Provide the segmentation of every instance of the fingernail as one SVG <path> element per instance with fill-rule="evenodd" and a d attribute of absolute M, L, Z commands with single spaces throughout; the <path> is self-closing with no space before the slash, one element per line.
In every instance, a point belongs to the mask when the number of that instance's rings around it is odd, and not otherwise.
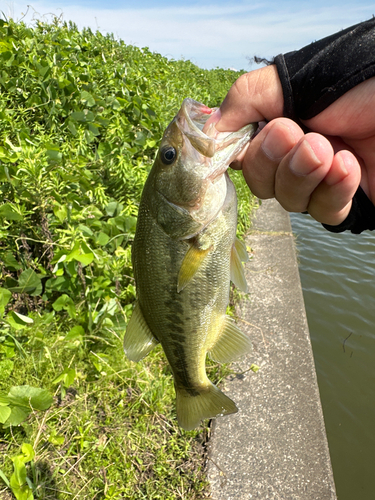
<path fill-rule="evenodd" d="M 210 116 L 210 120 L 212 123 L 216 123 L 220 120 L 222 115 L 221 110 L 220 108 L 217 108 L 214 113 Z"/>
<path fill-rule="evenodd" d="M 299 145 L 296 151 L 293 155 L 290 162 L 289 166 L 291 171 L 296 175 L 305 176 L 311 173 L 323 164 L 316 155 L 314 150 L 307 140 L 305 138 Z"/>
<path fill-rule="evenodd" d="M 327 176 L 326 175 L 325 181 L 327 185 L 332 186 L 342 181 L 347 177 L 349 173 L 347 168 L 345 162 L 348 164 L 353 162 L 353 158 L 350 154 L 348 155 L 342 152 L 336 155 L 335 162 L 336 167 L 331 169 Z M 344 158 L 343 159 L 342 154 L 345 154 Z"/>
<path fill-rule="evenodd" d="M 210 115 L 203 128 L 202 131 L 207 134 L 208 131 L 212 129 L 212 127 L 216 126 L 216 124 L 220 121 L 221 117 L 221 113 L 220 108 L 217 108 L 215 112 Z"/>
<path fill-rule="evenodd" d="M 266 156 L 271 160 L 274 161 L 280 160 L 290 151 L 293 140 L 292 134 L 290 130 L 287 126 L 282 123 L 277 123 L 271 128 L 262 143 L 261 148 Z M 290 136 L 290 140 L 288 140 L 288 135 Z"/>

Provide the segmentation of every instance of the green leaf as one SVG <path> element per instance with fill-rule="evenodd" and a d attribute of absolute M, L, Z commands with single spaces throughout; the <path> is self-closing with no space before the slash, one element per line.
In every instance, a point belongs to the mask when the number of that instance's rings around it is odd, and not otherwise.
<path fill-rule="evenodd" d="M 2 288 L 0 288 L 0 316 L 2 316 L 4 314 L 5 308 L 7 305 L 12 295 L 10 291 L 6 289 Z"/>
<path fill-rule="evenodd" d="M 75 325 L 77 326 L 72 327 L 69 331 L 65 337 L 65 340 L 68 341 L 79 339 L 82 339 L 85 333 L 83 327 L 79 325 Z"/>
<path fill-rule="evenodd" d="M 33 319 L 27 316 L 21 314 L 15 311 L 12 312 L 24 323 L 27 324 L 32 324 L 34 322 Z"/>
<path fill-rule="evenodd" d="M 30 410 L 26 410 L 25 408 L 17 407 L 11 407 L 11 413 L 10 415 L 3 425 L 5 426 L 3 427 L 8 427 L 11 425 L 15 425 L 13 426 L 19 425 L 26 420 L 30 412 Z"/>
<path fill-rule="evenodd" d="M 100 132 L 97 125 L 99 124 L 97 124 L 95 125 L 91 123 L 89 123 L 88 126 L 89 131 L 96 137 L 100 135 Z"/>
<path fill-rule="evenodd" d="M 59 146 L 52 143 L 47 143 L 44 145 L 46 149 L 46 154 L 50 160 L 57 162 L 59 162 L 62 158 L 62 154 L 60 151 Z"/>
<path fill-rule="evenodd" d="M 53 209 L 54 214 L 58 219 L 61 222 L 59 223 L 63 223 L 66 220 L 68 213 L 66 205 L 55 205 Z"/>
<path fill-rule="evenodd" d="M 6 267 L 11 270 L 18 270 L 22 268 L 22 267 L 15 258 L 13 254 L 11 252 L 7 252 L 3 258 L 4 259 L 2 259 Z"/>
<path fill-rule="evenodd" d="M 54 291 L 65 292 L 63 291 L 68 291 L 71 284 L 71 280 L 64 276 L 60 276 L 55 278 L 51 278 L 45 282 L 45 289 L 46 293 L 50 293 Z"/>
<path fill-rule="evenodd" d="M 62 294 L 52 305 L 53 309 L 56 311 L 66 310 L 69 305 L 73 304 L 73 302 L 71 298 L 67 295 L 66 294 Z"/>
<path fill-rule="evenodd" d="M 27 293 L 33 296 L 40 295 L 42 292 L 42 284 L 39 276 L 34 270 L 30 269 L 26 269 L 26 270 L 22 272 L 18 280 L 18 286 L 7 287 L 8 289 L 14 292 L 19 293 Z"/>
<path fill-rule="evenodd" d="M 94 259 L 94 256 L 92 252 L 88 253 L 82 254 L 75 256 L 75 260 L 80 262 L 84 266 L 86 266 L 92 263 Z"/>
<path fill-rule="evenodd" d="M 75 318 L 76 314 L 75 307 L 73 300 L 67 295 L 63 293 L 52 305 L 53 309 L 56 311 L 66 310 L 71 318 Z"/>
<path fill-rule="evenodd" d="M 101 246 L 105 246 L 108 242 L 110 238 L 106 233 L 100 232 L 96 237 L 95 241 L 96 241 L 97 244 Z"/>
<path fill-rule="evenodd" d="M 52 383 L 55 384 L 59 384 L 57 383 L 63 382 L 64 387 L 67 388 L 71 386 L 75 380 L 76 372 L 74 369 L 66 367 L 64 370 L 58 377 L 54 379 Z"/>
<path fill-rule="evenodd" d="M 27 475 L 24 461 L 22 455 L 18 455 L 12 459 L 14 466 L 14 472 L 10 480 L 10 482 L 12 489 L 15 487 L 21 488 L 26 482 L 26 479 Z"/>
<path fill-rule="evenodd" d="M 10 326 L 16 330 L 21 330 L 27 327 L 28 325 L 20 318 L 18 314 L 17 315 L 14 311 L 10 311 L 7 315 L 5 319 L 5 320 Z"/>
<path fill-rule="evenodd" d="M 144 146 L 146 143 L 146 135 L 142 132 L 138 132 L 135 134 L 135 138 L 134 140 L 135 144 L 142 146 Z"/>
<path fill-rule="evenodd" d="M 82 91 L 81 94 L 81 100 L 86 106 L 91 107 L 95 105 L 95 101 L 94 97 L 90 93 L 86 91 Z"/>
<path fill-rule="evenodd" d="M 80 224 L 78 227 L 78 228 L 85 236 L 90 237 L 94 235 L 93 231 L 88 227 L 84 225 Z"/>
<path fill-rule="evenodd" d="M 24 457 L 23 459 L 24 463 L 30 462 L 34 458 L 35 454 L 33 447 L 29 444 L 27 443 L 23 443 L 21 448 L 23 455 L 24 453 Z"/>
<path fill-rule="evenodd" d="M 22 386 L 13 386 L 7 395 L 20 405 L 22 406 L 26 406 L 32 409 L 41 410 L 46 410 L 51 406 L 53 402 L 53 398 L 50 394 L 46 389 L 38 388 L 26 385 Z"/>
<path fill-rule="evenodd" d="M 8 419 L 10 415 L 12 410 L 7 406 L 0 406 L 0 423 L 5 423 L 7 419 Z"/>
<path fill-rule="evenodd" d="M 23 292 L 28 292 L 32 289 L 41 289 L 42 287 L 40 278 L 34 270 L 30 269 L 26 269 L 26 270 L 22 272 L 18 280 L 19 286 L 23 288 Z"/>
<path fill-rule="evenodd" d="M 1 469 L 0 470 L 0 477 L 6 485 L 9 489 L 10 488 L 10 484 L 9 481 Z"/>
<path fill-rule="evenodd" d="M 14 210 L 14 209 L 8 202 L 0 207 L 0 217 L 2 217 L 8 220 L 18 221 L 23 220 L 23 216 Z"/>
<path fill-rule="evenodd" d="M 70 132 L 71 132 L 73 136 L 76 136 L 78 132 L 77 133 L 77 128 L 75 126 L 73 121 L 72 120 L 68 120 L 67 122 L 67 126 Z"/>
<path fill-rule="evenodd" d="M 111 217 L 115 217 L 119 215 L 122 211 L 124 207 L 122 204 L 116 201 L 113 201 L 109 203 L 108 204 L 105 208 L 106 214 Z"/>

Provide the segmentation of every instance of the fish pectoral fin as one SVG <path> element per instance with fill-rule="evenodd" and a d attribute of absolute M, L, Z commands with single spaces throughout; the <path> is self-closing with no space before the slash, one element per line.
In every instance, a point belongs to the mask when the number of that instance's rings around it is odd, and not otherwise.
<path fill-rule="evenodd" d="M 213 246 L 205 247 L 200 247 L 195 243 L 193 243 L 188 250 L 184 258 L 178 275 L 177 292 L 179 292 L 184 289 L 186 285 L 190 282 L 200 267 L 205 258 L 213 248 Z"/>
<path fill-rule="evenodd" d="M 248 292 L 248 289 L 245 275 L 244 268 L 241 261 L 245 261 L 243 257 L 246 255 L 248 260 L 246 249 L 240 240 L 236 239 L 235 243 L 233 245 L 231 250 L 230 267 L 230 278 L 237 288 L 246 293 Z"/>
<path fill-rule="evenodd" d="M 252 343 L 248 336 L 241 331 L 230 317 L 226 316 L 224 317 L 225 325 L 215 344 L 212 349 L 207 353 L 212 360 L 222 363 L 230 362 L 252 351 Z"/>
<path fill-rule="evenodd" d="M 195 395 L 191 395 L 183 389 L 176 388 L 176 406 L 178 423 L 184 430 L 191 430 L 197 427 L 202 419 L 213 418 L 228 414 L 236 413 L 238 410 L 234 402 L 218 389 L 218 388 L 209 381 L 209 385 Z"/>
<path fill-rule="evenodd" d="M 131 317 L 126 329 L 123 344 L 124 351 L 129 360 L 137 362 L 146 356 L 159 342 L 153 335 L 146 322 L 138 302 L 137 301 Z"/>

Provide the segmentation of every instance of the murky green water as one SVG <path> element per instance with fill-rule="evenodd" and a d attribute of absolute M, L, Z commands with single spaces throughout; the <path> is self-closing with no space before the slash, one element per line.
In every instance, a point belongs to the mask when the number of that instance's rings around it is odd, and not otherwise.
<path fill-rule="evenodd" d="M 375 500 L 375 234 L 369 231 L 357 236 L 344 233 L 336 235 L 328 232 L 306 215 L 293 214 L 291 218 L 299 253 L 300 272 L 320 391 L 337 491 L 339 500 Z"/>

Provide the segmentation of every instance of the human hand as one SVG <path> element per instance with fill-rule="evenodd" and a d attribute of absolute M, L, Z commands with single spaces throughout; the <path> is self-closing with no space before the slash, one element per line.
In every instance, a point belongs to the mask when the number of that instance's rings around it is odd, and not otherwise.
<path fill-rule="evenodd" d="M 353 196 L 360 183 L 368 197 L 375 203 L 375 122 L 373 118 L 375 107 L 375 78 L 369 79 L 349 91 L 322 112 L 313 118 L 303 122 L 310 132 L 306 133 L 293 121 L 283 117 L 283 94 L 276 67 L 272 65 L 248 73 L 240 77 L 231 88 L 217 113 L 210 118 L 206 126 L 214 122 L 218 131 L 234 131 L 251 122 L 268 121 L 267 125 L 259 132 L 232 167 L 242 169 L 247 183 L 254 194 L 263 199 L 275 197 L 286 210 L 296 212 L 308 211 L 317 221 L 331 225 L 340 224 L 349 213 Z"/>

